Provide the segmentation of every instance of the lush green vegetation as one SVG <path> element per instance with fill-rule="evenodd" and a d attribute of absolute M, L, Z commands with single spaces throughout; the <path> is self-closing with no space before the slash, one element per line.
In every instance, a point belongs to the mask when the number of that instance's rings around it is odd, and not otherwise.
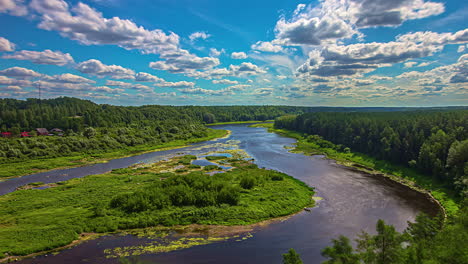
<path fill-rule="evenodd" d="M 269 120 L 263 121 L 253 120 L 251 121 L 238 121 L 228 122 L 224 122 L 208 123 L 207 126 L 223 125 L 240 124 L 246 124 L 261 123 L 268 122 L 272 122 L 275 120 Z"/>
<path fill-rule="evenodd" d="M 109 232 L 118 230 L 162 225 L 169 226 L 175 225 L 200 224 L 242 225 L 291 214 L 313 204 L 311 197 L 313 190 L 301 182 L 287 175 L 275 171 L 260 169 L 254 165 L 242 160 L 230 159 L 230 163 L 235 169 L 210 176 L 197 168 L 190 169 L 185 166 L 184 171 L 159 173 L 164 166 L 179 167 L 179 161 L 192 158 L 184 156 L 172 163 L 158 164 L 148 167 L 119 169 L 107 174 L 89 176 L 70 180 L 42 190 L 33 189 L 16 191 L 0 197 L 0 255 L 22 255 L 66 245 L 78 238 L 79 234 L 90 232 Z"/>
<path fill-rule="evenodd" d="M 321 254 L 329 259 L 323 263 L 332 264 L 395 264 L 444 263 L 459 264 L 468 263 L 468 248 L 465 243 L 468 239 L 468 215 L 467 208 L 465 205 L 456 216 L 445 222 L 440 218 L 431 218 L 425 215 L 418 215 L 414 223 L 410 223 L 407 229 L 402 233 L 397 232 L 393 226 L 385 224 L 383 220 L 378 221 L 376 227 L 376 235 L 371 235 L 364 232 L 356 239 L 357 245 L 355 249 L 351 244 L 347 237 L 342 236 L 332 241 L 332 246 L 325 248 Z"/>
<path fill-rule="evenodd" d="M 433 181 L 445 183 L 447 187 L 457 190 L 462 196 L 468 194 L 468 110 L 459 110 L 457 111 L 420 111 L 400 113 L 317 113 L 294 116 L 286 116 L 279 118 L 275 121 L 275 128 L 283 128 L 296 131 L 310 135 L 318 135 L 340 146 L 343 150 L 347 147 L 354 151 L 364 153 L 376 158 L 409 167 L 417 169 L 426 175 L 431 175 Z"/>
<path fill-rule="evenodd" d="M 388 161 L 377 159 L 369 155 L 352 151 L 348 148 L 341 145 L 337 145 L 316 135 L 309 135 L 285 129 L 277 129 L 273 128 L 273 124 L 260 124 L 255 127 L 267 127 L 270 132 L 274 132 L 286 136 L 294 138 L 298 140 L 294 151 L 301 152 L 311 155 L 323 154 L 343 165 L 350 166 L 363 171 L 374 174 L 382 173 L 394 180 L 418 190 L 423 191 L 430 190 L 431 194 L 443 205 L 447 214 L 451 215 L 457 212 L 459 207 L 456 201 L 456 195 L 453 190 L 446 187 L 443 183 L 439 183 L 426 176 L 415 168 L 409 168 L 405 166 L 393 163 Z"/>
<path fill-rule="evenodd" d="M 189 144 L 214 139 L 226 135 L 226 130 L 218 130 L 208 129 L 205 136 L 201 137 L 184 139 L 176 139 L 162 143 L 158 143 L 157 139 L 153 139 L 153 143 L 148 143 L 132 146 L 128 146 L 119 143 L 114 139 L 108 136 L 99 134 L 90 139 L 78 136 L 62 137 L 45 137 L 14 139 L 4 139 L 0 138 L 7 146 L 7 148 L 12 148 L 24 146 L 26 141 L 33 143 L 28 151 L 35 151 L 36 145 L 46 146 L 45 157 L 31 157 L 22 154 L 18 157 L 14 158 L 0 158 L 0 178 L 19 176 L 62 167 L 69 167 L 85 165 L 98 162 L 103 162 L 109 159 L 137 154 L 148 151 L 152 151 L 160 149 L 167 149 L 180 147 Z M 69 149 L 69 146 L 76 146 L 83 148 L 81 150 L 65 153 L 60 151 L 63 149 Z M 106 145 L 106 139 L 115 143 L 115 145 Z M 117 144 L 122 147 L 116 149 Z M 40 148 L 39 151 L 45 151 Z M 104 138 L 104 142 L 100 141 Z M 48 151 L 54 151 L 49 153 Z"/>
<path fill-rule="evenodd" d="M 291 248 L 288 252 L 288 253 L 283 254 L 283 264 L 301 264 L 303 263 L 299 255 L 295 250 Z"/>

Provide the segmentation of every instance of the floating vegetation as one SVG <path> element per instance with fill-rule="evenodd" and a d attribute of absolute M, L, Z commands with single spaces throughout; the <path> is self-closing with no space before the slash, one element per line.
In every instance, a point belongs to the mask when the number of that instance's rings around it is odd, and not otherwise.
<path fill-rule="evenodd" d="M 169 252 L 177 250 L 184 249 L 196 246 L 205 245 L 213 243 L 225 241 L 231 239 L 235 239 L 235 241 L 243 241 L 252 237 L 253 237 L 251 233 L 247 233 L 246 235 L 240 235 L 217 237 L 190 237 L 172 238 L 170 239 L 164 238 L 141 245 L 136 246 L 120 247 L 105 249 L 104 252 L 106 254 L 106 258 L 117 258 L 133 256 L 137 256 L 145 254 L 151 254 Z"/>

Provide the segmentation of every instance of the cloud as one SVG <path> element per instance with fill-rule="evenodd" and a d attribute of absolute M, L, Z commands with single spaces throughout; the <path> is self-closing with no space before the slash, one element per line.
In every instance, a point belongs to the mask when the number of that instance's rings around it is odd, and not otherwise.
<path fill-rule="evenodd" d="M 117 88 L 113 88 L 106 86 L 98 86 L 94 87 L 90 87 L 89 91 L 99 92 L 110 93 L 112 94 L 121 93 L 125 91 L 124 89 Z"/>
<path fill-rule="evenodd" d="M 179 89 L 180 92 L 184 94 L 204 95 L 219 96 L 229 95 L 233 95 L 234 94 L 230 89 L 212 90 L 205 89 L 201 88 L 187 88 L 185 89 Z"/>
<path fill-rule="evenodd" d="M 256 65 L 249 62 L 244 62 L 239 65 L 231 65 L 227 68 L 220 68 L 210 69 L 203 71 L 194 71 L 186 73 L 187 76 L 195 78 L 212 79 L 216 79 L 233 76 L 242 77 L 261 74 L 266 73 L 266 71 Z"/>
<path fill-rule="evenodd" d="M 135 75 L 135 81 L 142 82 L 164 82 L 164 79 L 158 77 L 150 74 L 149 73 L 141 72 L 140 72 Z"/>
<path fill-rule="evenodd" d="M 251 44 L 251 49 L 256 50 L 267 52 L 277 53 L 278 52 L 282 52 L 283 50 L 283 48 L 279 45 L 272 44 L 271 42 L 267 42 L 259 41 L 252 45 Z"/>
<path fill-rule="evenodd" d="M 7 59 L 28 60 L 34 63 L 39 64 L 57 65 L 61 66 L 74 63 L 72 56 L 68 53 L 63 53 L 59 51 L 44 50 L 40 52 L 39 51 L 35 51 L 21 50 L 23 51 L 18 51 L 12 54 L 3 55 L 2 58 Z"/>
<path fill-rule="evenodd" d="M 24 1 L 20 0 L 0 0 L 0 13 L 6 13 L 15 16 L 25 16 L 28 12 L 28 10 L 24 3 Z"/>
<path fill-rule="evenodd" d="M 400 25 L 407 20 L 419 19 L 440 14 L 444 12 L 444 6 L 442 3 L 419 0 L 351 0 L 349 3 L 349 7 L 352 18 L 358 27 L 394 26 Z"/>
<path fill-rule="evenodd" d="M 95 59 L 92 59 L 79 63 L 76 67 L 77 70 L 83 73 L 89 74 L 101 78 L 105 77 L 109 77 L 117 79 L 134 79 L 135 73 L 133 70 L 125 68 L 121 66 L 115 65 L 105 65 L 100 61 Z"/>
<path fill-rule="evenodd" d="M 267 72 L 256 65 L 249 62 L 244 62 L 239 65 L 230 65 L 229 69 L 230 69 L 235 76 L 250 75 L 255 75 L 265 73 Z"/>
<path fill-rule="evenodd" d="M 252 95 L 257 96 L 267 96 L 272 95 L 272 94 L 274 90 L 273 88 L 258 88 L 253 91 Z"/>
<path fill-rule="evenodd" d="M 36 77 L 40 77 L 42 75 L 32 70 L 20 67 L 12 67 L 1 71 L 0 70 L 0 75 L 11 77 L 28 78 Z"/>
<path fill-rule="evenodd" d="M 414 67 L 417 63 L 418 62 L 411 61 L 409 62 L 405 62 L 404 64 L 404 68 L 410 68 Z"/>
<path fill-rule="evenodd" d="M 408 20 L 418 19 L 440 14 L 444 11 L 444 5 L 441 3 L 420 0 L 323 0 L 316 5 L 309 5 L 299 4 L 290 19 L 283 16 L 277 22 L 275 28 L 275 39 L 271 42 L 258 42 L 252 46 L 252 49 L 273 52 L 279 52 L 279 45 L 287 46 L 290 45 L 320 45 L 336 43 L 338 40 L 349 39 L 355 36 L 362 37 L 363 35 L 358 29 L 363 28 L 385 26 L 397 26 Z"/>
<path fill-rule="evenodd" d="M 277 75 L 276 78 L 280 80 L 283 80 L 289 78 L 287 76 L 281 75 Z"/>
<path fill-rule="evenodd" d="M 464 29 L 453 33 L 437 33 L 429 31 L 412 33 L 401 35 L 397 37 L 397 41 L 402 42 L 407 42 L 420 43 L 428 45 L 438 45 L 457 44 L 461 44 L 468 43 L 468 29 Z"/>
<path fill-rule="evenodd" d="M 238 85 L 233 85 L 226 88 L 227 90 L 236 91 L 240 91 L 244 90 L 249 87 L 251 87 L 251 85 L 243 84 L 236 84 Z"/>
<path fill-rule="evenodd" d="M 231 54 L 231 58 L 236 59 L 246 59 L 247 57 L 246 53 L 244 52 L 234 52 Z"/>
<path fill-rule="evenodd" d="M 215 48 L 210 48 L 210 53 L 208 54 L 212 57 L 218 57 L 223 53 L 225 53 L 225 50 L 224 49 L 218 50 Z"/>
<path fill-rule="evenodd" d="M 465 45 L 460 45 L 457 50 L 458 53 L 461 53 L 465 51 Z"/>
<path fill-rule="evenodd" d="M 207 32 L 196 32 L 192 33 L 189 37 L 189 39 L 193 42 L 197 40 L 197 39 L 201 39 L 205 40 L 211 36 L 212 35 L 205 33 Z"/>
<path fill-rule="evenodd" d="M 15 44 L 14 44 L 7 39 L 2 37 L 0 37 L 0 52 L 9 52 L 14 51 L 15 48 Z M 0 1 L 1 3 L 1 0 Z"/>
<path fill-rule="evenodd" d="M 320 45 L 324 42 L 333 42 L 339 39 L 349 38 L 358 33 L 351 25 L 337 16 L 333 15 L 326 15 L 321 17 L 315 16 L 308 17 L 304 16 L 296 18 L 290 21 L 288 21 L 283 18 L 278 21 L 275 28 L 276 36 L 275 43 L 283 45 Z"/>
<path fill-rule="evenodd" d="M 153 88 L 150 87 L 145 85 L 140 84 L 136 84 L 119 81 L 109 80 L 107 80 L 106 83 L 107 86 L 118 87 L 118 88 L 129 89 L 145 92 L 153 92 Z"/>
<path fill-rule="evenodd" d="M 32 82 L 28 80 L 21 80 L 15 79 L 0 75 L 0 85 L 21 86 L 20 87 L 32 86 Z"/>
<path fill-rule="evenodd" d="M 195 83 L 193 82 L 184 81 L 181 81 L 177 82 L 166 82 L 155 84 L 156 86 L 161 87 L 179 88 L 183 88 L 194 87 L 195 85 Z"/>
<path fill-rule="evenodd" d="M 220 64 L 219 58 L 207 57 L 199 57 L 190 53 L 186 52 L 181 52 L 170 55 L 166 55 L 163 57 L 167 60 L 163 61 L 150 62 L 149 67 L 158 70 L 166 70 L 175 73 L 189 72 L 194 70 L 203 69 L 207 69 L 212 68 Z"/>
<path fill-rule="evenodd" d="M 314 50 L 309 53 L 309 57 L 307 61 L 297 69 L 299 75 L 306 74 L 320 76 L 334 76 L 345 75 L 349 76 L 371 72 L 378 67 L 389 66 L 394 63 L 399 63 L 407 60 L 429 56 L 443 49 L 443 45 L 437 45 L 433 43 L 414 42 L 412 38 L 408 38 L 401 36 L 394 41 L 383 43 L 371 42 L 373 43 L 362 43 L 347 45 L 330 45 L 325 47 L 320 50 Z"/>
<path fill-rule="evenodd" d="M 91 83 L 95 83 L 95 81 L 93 80 L 88 79 L 81 76 L 76 75 L 68 73 L 65 73 L 65 74 L 50 76 L 43 76 L 42 80 L 50 82 L 65 83 L 85 83 L 89 84 Z"/>
<path fill-rule="evenodd" d="M 238 84 L 238 82 L 236 81 L 234 81 L 226 79 L 222 79 L 220 80 L 213 80 L 212 83 L 215 84 Z"/>
<path fill-rule="evenodd" d="M 416 81 L 420 84 L 426 84 L 424 85 L 433 84 L 444 84 L 446 85 L 451 84 L 455 84 L 468 83 L 468 53 L 460 56 L 456 63 L 449 65 L 442 66 L 426 71 L 416 71 L 406 72 L 399 75 L 395 78 Z"/>
<path fill-rule="evenodd" d="M 125 49 L 130 50 L 136 49 L 146 53 L 154 53 L 158 54 L 177 51 L 179 43 L 179 36 L 172 32 L 168 34 L 159 29 L 149 30 L 137 25 L 133 22 L 127 19 L 122 19 L 118 17 L 104 18 L 102 14 L 89 6 L 80 2 L 72 8 L 63 0 L 32 0 L 29 5 L 32 10 L 39 14 L 40 18 L 39 28 L 51 31 L 57 31 L 64 37 L 75 40 L 84 45 L 103 45 L 108 44 L 117 45 Z"/>

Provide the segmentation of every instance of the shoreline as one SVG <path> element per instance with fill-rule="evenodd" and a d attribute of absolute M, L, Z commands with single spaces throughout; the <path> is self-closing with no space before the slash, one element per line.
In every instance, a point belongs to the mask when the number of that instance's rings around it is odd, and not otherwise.
<path fill-rule="evenodd" d="M 328 157 L 327 153 L 323 151 L 319 153 L 306 153 L 303 151 L 297 150 L 297 143 L 296 141 L 294 150 L 303 154 L 303 155 L 312 156 L 323 155 L 326 159 L 333 160 L 337 165 L 345 167 L 347 169 L 358 172 L 367 174 L 374 177 L 381 177 L 389 180 L 399 185 L 417 192 L 427 197 L 427 198 L 431 203 L 435 203 L 438 207 L 440 213 L 442 213 L 445 221 L 448 217 L 447 210 L 441 201 L 434 197 L 430 189 L 427 189 L 420 186 L 415 182 L 406 178 L 405 178 L 374 169 L 350 160 L 346 160 L 344 161 Z M 262 126 L 262 124 L 257 125 L 252 127 L 262 127 L 266 128 L 268 132 L 277 134 L 283 136 L 293 138 L 299 141 L 299 139 L 289 135 L 285 132 L 289 131 L 295 133 L 299 132 L 282 129 L 284 132 L 269 126 Z M 320 148 L 315 150 L 320 151 Z"/>
<path fill-rule="evenodd" d="M 264 121 L 241 121 L 223 122 L 218 122 L 206 124 L 204 125 L 209 127 L 212 126 L 224 125 L 241 124 L 249 124 L 266 123 L 271 123 L 275 121 L 273 120 L 268 120 Z"/>
<path fill-rule="evenodd" d="M 0 259 L 0 263 L 9 263 L 46 255 L 50 253 L 55 253 L 59 254 L 62 251 L 73 247 L 85 242 L 97 239 L 104 236 L 113 235 L 132 235 L 139 236 L 134 233 L 141 231 L 156 229 L 160 229 L 160 231 L 172 231 L 180 234 L 178 235 L 188 237 L 196 235 L 207 235 L 210 237 L 228 237 L 233 238 L 237 235 L 246 234 L 253 232 L 258 228 L 263 228 L 271 224 L 285 221 L 294 216 L 302 212 L 308 212 L 315 207 L 316 203 L 314 197 L 316 196 L 311 196 L 311 204 L 294 213 L 287 215 L 264 220 L 256 223 L 243 225 L 222 225 L 216 224 L 212 225 L 196 224 L 183 225 L 165 226 L 160 225 L 143 228 L 128 229 L 118 230 L 113 232 L 97 233 L 85 233 L 79 234 L 79 238 L 66 245 L 52 249 L 36 252 L 22 256 L 10 256 Z"/>
<path fill-rule="evenodd" d="M 18 178 L 29 175 L 33 174 L 46 172 L 55 170 L 59 170 L 82 167 L 102 163 L 106 163 L 110 160 L 123 158 L 140 155 L 147 153 L 159 151 L 163 151 L 177 149 L 187 147 L 193 144 L 202 142 L 226 138 L 230 136 L 231 132 L 230 130 L 224 130 L 224 134 L 220 136 L 215 135 L 209 136 L 203 138 L 191 140 L 187 140 L 187 142 L 182 142 L 173 146 L 165 147 L 160 145 L 149 147 L 145 150 L 134 150 L 135 152 L 129 149 L 130 154 L 118 154 L 118 152 L 113 152 L 103 153 L 102 156 L 109 155 L 108 157 L 98 158 L 94 159 L 91 161 L 83 161 L 83 163 L 76 165 L 70 165 L 60 166 L 49 169 L 38 169 L 33 172 L 25 174 L 4 177 L 0 177 L 0 183 L 9 179 Z M 89 157 L 82 156 L 81 159 L 77 158 L 76 160 L 66 161 L 68 163 L 77 162 L 81 162 Z M 44 159 L 44 164 L 58 158 L 53 158 L 51 159 Z M 65 157 L 59 157 L 62 158 L 67 158 Z"/>

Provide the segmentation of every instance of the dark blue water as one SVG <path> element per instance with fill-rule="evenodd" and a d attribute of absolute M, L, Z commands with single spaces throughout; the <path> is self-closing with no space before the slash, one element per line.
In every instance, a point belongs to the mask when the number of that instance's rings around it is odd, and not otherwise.
<path fill-rule="evenodd" d="M 301 256 L 305 263 L 320 263 L 323 259 L 320 254 L 320 250 L 329 245 L 332 238 L 342 235 L 353 237 L 362 230 L 373 231 L 377 219 L 383 219 L 401 231 L 407 227 L 407 221 L 413 220 L 418 212 L 434 213 L 438 207 L 428 200 L 425 196 L 392 182 L 347 169 L 319 156 L 312 157 L 288 152 L 285 146 L 291 146 L 295 140 L 266 132 L 265 128 L 250 128 L 244 125 L 225 125 L 216 128 L 232 130 L 232 134 L 230 138 L 217 141 L 240 140 L 239 147 L 247 152 L 259 166 L 284 172 L 297 178 L 316 188 L 317 195 L 323 198 L 311 212 L 304 211 L 282 222 L 273 223 L 254 232 L 252 238 L 239 242 L 231 241 L 223 242 L 165 253 L 142 255 L 137 259 L 143 263 L 233 263 L 281 263 L 282 259 L 281 254 L 286 252 L 290 248 L 294 248 Z M 19 263 L 118 263 L 117 259 L 105 259 L 104 248 L 120 247 L 138 243 L 138 238 L 126 236 L 107 236 L 83 243 L 73 248 L 65 250 L 55 256 L 39 257 L 22 261 Z M 65 177 L 82 176 L 92 173 L 101 173 L 111 169 L 124 167 L 142 161 L 154 161 L 182 151 L 188 154 L 203 153 L 194 146 L 180 150 L 146 154 L 134 157 L 115 160 L 108 163 L 73 169 L 53 172 L 48 178 L 52 181 Z M 59 176 L 65 172 L 69 176 Z M 46 177 L 44 172 L 40 177 Z"/>

